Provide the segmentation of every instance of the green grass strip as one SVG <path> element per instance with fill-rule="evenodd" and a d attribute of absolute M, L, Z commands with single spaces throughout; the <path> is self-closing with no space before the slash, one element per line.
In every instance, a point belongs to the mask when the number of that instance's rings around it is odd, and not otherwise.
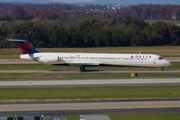
<path fill-rule="evenodd" d="M 97 53 L 98 50 L 98 53 L 126 53 L 139 54 L 140 51 L 143 54 L 156 54 L 160 55 L 164 57 L 179 57 L 180 55 L 180 50 L 179 52 L 180 46 L 139 46 L 137 47 L 102 47 L 84 48 L 37 48 L 39 51 L 44 52 L 65 52 L 82 53 Z M 19 59 L 20 54 L 22 54 L 18 48 L 13 48 L 9 49 L 0 49 L 0 58 L 3 59 Z"/>
<path fill-rule="evenodd" d="M 178 113 L 158 113 L 154 114 L 156 113 L 152 114 L 154 113 L 148 114 L 125 114 L 113 115 L 109 115 L 110 119 L 113 120 L 178 120 L 180 117 L 180 112 Z"/>
<path fill-rule="evenodd" d="M 133 114 L 111 114 L 107 115 L 109 116 L 111 120 L 179 120 L 180 116 L 180 112 L 178 113 L 156 113 L 142 114 L 144 113 L 140 114 L 139 113 Z M 79 120 L 80 116 L 79 118 L 79 115 L 68 115 L 68 120 Z"/>
<path fill-rule="evenodd" d="M 128 75 L 128 73 L 124 73 L 122 74 L 0 74 L 0 80 L 52 80 L 69 79 L 115 79 L 132 78 L 132 79 L 134 78 L 130 76 L 130 72 Z M 175 74 L 171 73 L 173 74 L 138 74 L 138 78 L 180 78 L 180 74 Z"/>
<path fill-rule="evenodd" d="M 112 99 L 131 98 L 179 98 L 180 96 L 180 87 L 178 86 L 157 86 L 155 87 L 147 86 L 145 87 L 96 87 L 76 88 L 21 88 L 5 89 L 7 88 L 0 89 L 0 100 L 19 100 L 23 99 L 28 100 L 39 100 L 58 99 L 99 99 L 114 98 Z"/>

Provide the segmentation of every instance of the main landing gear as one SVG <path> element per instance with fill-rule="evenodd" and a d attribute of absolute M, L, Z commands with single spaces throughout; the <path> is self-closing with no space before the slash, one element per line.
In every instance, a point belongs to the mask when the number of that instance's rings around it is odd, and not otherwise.
<path fill-rule="evenodd" d="M 85 67 L 84 66 L 80 66 L 80 67 L 79 71 L 82 72 L 86 71 L 85 70 Z"/>
<path fill-rule="evenodd" d="M 163 68 L 162 66 L 161 71 L 164 71 L 164 67 Z"/>

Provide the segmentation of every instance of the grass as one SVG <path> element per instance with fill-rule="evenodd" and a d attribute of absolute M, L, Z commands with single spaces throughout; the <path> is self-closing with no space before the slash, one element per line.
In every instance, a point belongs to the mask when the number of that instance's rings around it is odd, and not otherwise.
<path fill-rule="evenodd" d="M 87 48 L 38 48 L 39 51 L 44 52 L 75 52 L 79 53 L 83 52 L 92 53 L 125 53 L 136 53 L 134 54 L 141 52 L 143 54 L 157 54 L 166 57 L 180 57 L 180 50 L 179 52 L 180 46 L 151 46 L 149 47 L 105 47 Z M 3 59 L 19 59 L 19 55 L 21 54 L 20 50 L 17 48 L 12 48 L 10 49 L 0 49 L 0 58 Z"/>
<path fill-rule="evenodd" d="M 116 114 L 112 115 L 109 115 L 110 119 L 113 120 L 178 120 L 180 117 L 180 113 L 160 113 L 156 114 L 150 113 L 148 114 L 122 114 L 114 115 Z"/>
<path fill-rule="evenodd" d="M 180 112 L 178 113 L 161 113 L 155 114 L 157 113 L 142 114 L 137 113 L 135 114 L 111 114 L 107 115 L 109 116 L 111 120 L 178 120 L 180 117 Z M 79 115 L 69 115 L 68 118 L 68 120 L 79 120 Z"/>
<path fill-rule="evenodd" d="M 135 86 L 137 87 L 96 87 L 76 88 L 1 88 L 0 91 L 0 100 L 38 100 L 61 99 L 106 99 L 108 98 L 115 99 L 130 98 L 128 99 L 135 98 L 179 98 L 180 96 L 180 87 L 178 86 L 150 86 L 142 87 L 144 86 L 139 87 Z"/>
<path fill-rule="evenodd" d="M 81 74 L 1 74 L 0 76 L 0 80 L 52 80 L 69 79 L 87 79 L 85 78 L 90 79 L 115 79 L 119 78 L 118 79 L 126 78 L 130 78 L 134 79 L 130 76 L 130 72 L 128 75 L 128 73 L 116 74 L 83 74 L 79 73 Z M 180 78 L 180 74 L 138 74 L 138 78 Z"/>
<path fill-rule="evenodd" d="M 41 80 L 56 79 L 60 79 L 65 78 L 60 74 L 1 74 L 0 76 L 0 80 Z"/>

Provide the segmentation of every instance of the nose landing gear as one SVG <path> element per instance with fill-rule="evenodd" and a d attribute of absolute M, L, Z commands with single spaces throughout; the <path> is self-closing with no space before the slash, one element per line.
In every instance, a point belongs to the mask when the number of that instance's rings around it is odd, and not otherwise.
<path fill-rule="evenodd" d="M 80 67 L 79 71 L 82 72 L 86 71 L 85 70 L 85 67 L 84 66 L 80 66 Z"/>

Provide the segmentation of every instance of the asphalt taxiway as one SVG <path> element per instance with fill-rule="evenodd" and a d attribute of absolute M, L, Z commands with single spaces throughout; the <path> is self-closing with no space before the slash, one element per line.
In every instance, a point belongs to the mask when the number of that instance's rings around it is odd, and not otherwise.
<path fill-rule="evenodd" d="M 159 108 L 163 109 L 180 108 L 180 100 L 174 101 L 168 100 L 166 101 L 128 101 L 104 102 L 81 102 L 77 102 L 59 103 L 28 103 L 24 104 L 20 103 L 21 104 L 16 103 L 12 104 L 0 104 L 0 112 L 12 112 L 12 111 L 16 112 L 20 112 L 35 111 L 33 112 L 40 111 L 61 111 L 59 110 L 68 111 L 79 110 L 83 111 L 94 110 L 114 110 L 133 109 L 146 109 L 144 108 L 152 109 L 156 108 L 161 109 Z"/>
<path fill-rule="evenodd" d="M 132 78 L 130 79 L 76 79 L 70 80 L 70 79 L 52 80 L 26 80 L 4 81 L 0 81 L 0 88 L 37 88 L 60 87 L 82 87 L 99 86 L 155 86 L 172 85 L 180 85 L 180 78 L 165 78 L 153 79 L 149 79 L 141 78 L 143 79 L 136 78 Z"/>

